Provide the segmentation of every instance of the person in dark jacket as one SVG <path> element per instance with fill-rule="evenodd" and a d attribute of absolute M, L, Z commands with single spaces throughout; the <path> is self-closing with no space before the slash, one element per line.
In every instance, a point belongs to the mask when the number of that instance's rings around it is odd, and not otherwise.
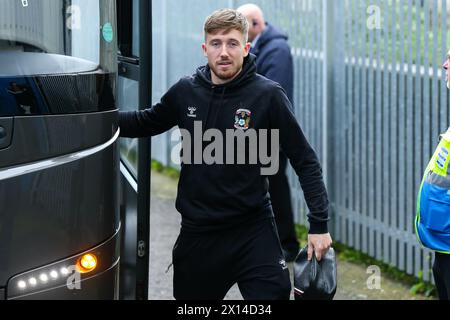
<path fill-rule="evenodd" d="M 292 104 L 293 100 L 293 60 L 290 48 L 287 41 L 289 37 L 273 26 L 265 21 L 262 10 L 257 6 L 253 4 L 246 4 L 236 9 L 240 12 L 245 15 L 249 23 L 249 41 L 253 43 L 250 52 L 256 55 L 257 71 L 260 74 L 280 84 L 286 92 L 287 96 Z M 278 173 L 269 177 L 269 192 L 281 243 L 285 256 L 287 262 L 293 262 L 299 251 L 299 243 L 296 235 L 293 210 L 291 200 L 291 192 L 286 172 L 288 161 L 286 154 L 281 151 L 279 155 L 280 163 L 280 168 Z"/>
<path fill-rule="evenodd" d="M 277 155 L 278 137 L 300 180 L 310 212 L 309 217 L 310 228 L 308 238 L 310 259 L 313 253 L 320 260 L 330 247 L 332 240 L 328 230 L 328 198 L 318 160 L 290 109 L 290 103 L 283 89 L 276 83 L 256 73 L 255 57 L 249 53 L 250 45 L 247 41 L 248 24 L 246 18 L 235 10 L 224 9 L 213 12 L 207 19 L 204 26 L 206 42 L 201 46 L 209 62 L 206 66 L 200 67 L 194 75 L 180 80 L 168 90 L 159 103 L 146 110 L 135 112 L 120 112 L 119 122 L 122 137 L 143 137 L 157 135 L 178 125 L 183 137 L 181 170 L 176 205 L 182 217 L 180 233 L 173 247 L 174 287 L 174 298 L 183 300 L 202 299 L 223 299 L 230 288 L 237 282 L 244 299 L 289 299 L 291 291 L 289 272 L 284 259 L 275 224 L 268 189 L 267 177 L 263 173 L 268 162 L 260 157 L 257 162 L 249 161 L 255 147 L 259 146 L 266 150 L 277 150 L 271 155 Z M 235 136 L 247 135 L 250 142 L 239 145 L 241 149 L 235 152 Z M 266 143 L 264 137 L 269 130 L 275 138 Z M 226 147 L 219 142 L 227 140 Z M 252 140 L 252 135 L 257 137 L 258 141 Z M 238 161 L 243 155 L 246 161 Z"/>

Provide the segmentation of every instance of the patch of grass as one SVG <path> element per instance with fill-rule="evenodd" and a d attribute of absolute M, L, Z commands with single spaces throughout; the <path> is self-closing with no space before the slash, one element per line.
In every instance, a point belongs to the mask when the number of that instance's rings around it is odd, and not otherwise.
<path fill-rule="evenodd" d="M 304 226 L 297 224 L 295 226 L 297 238 L 300 244 L 300 248 L 302 248 L 306 246 L 307 244 L 308 230 L 309 229 Z"/>
<path fill-rule="evenodd" d="M 180 176 L 180 174 L 179 170 L 176 169 L 171 167 L 165 167 L 163 171 L 163 175 L 164 174 L 169 177 L 173 179 L 178 180 Z"/>
<path fill-rule="evenodd" d="M 152 160 L 151 165 L 151 169 L 158 172 L 162 173 L 164 169 L 164 167 L 161 162 L 160 162 L 156 160 Z"/>
<path fill-rule="evenodd" d="M 151 167 L 151 169 L 160 173 L 166 176 L 175 180 L 178 180 L 180 176 L 180 171 L 177 169 L 167 166 L 165 166 L 160 162 L 156 160 L 152 160 Z"/>
<path fill-rule="evenodd" d="M 338 242 L 334 241 L 333 246 L 339 259 L 345 261 L 360 265 L 365 267 L 375 265 L 379 267 L 382 273 L 392 280 L 400 282 L 410 287 L 410 292 L 413 294 L 422 294 L 428 297 L 437 297 L 437 292 L 435 286 L 431 283 L 423 280 L 423 272 L 421 272 L 419 278 L 409 275 L 395 267 L 389 265 L 383 262 L 373 258 L 366 254 Z M 296 231 L 301 247 L 306 246 L 307 242 L 308 228 L 301 225 L 296 225 Z"/>

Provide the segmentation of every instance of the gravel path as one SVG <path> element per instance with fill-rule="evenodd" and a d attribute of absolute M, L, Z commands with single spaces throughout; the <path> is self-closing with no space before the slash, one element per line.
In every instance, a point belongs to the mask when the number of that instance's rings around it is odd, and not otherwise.
<path fill-rule="evenodd" d="M 173 300 L 172 287 L 173 268 L 168 268 L 171 263 L 171 254 L 173 245 L 178 235 L 180 227 L 180 216 L 175 207 L 175 202 L 177 181 L 166 177 L 156 172 L 152 172 L 152 190 L 150 228 L 150 258 L 149 281 L 149 300 Z M 337 300 L 419 300 L 427 298 L 420 295 L 413 295 L 409 292 L 409 288 L 400 283 L 391 280 L 381 275 L 380 288 L 369 290 L 367 283 L 368 279 L 372 274 L 367 272 L 367 267 L 343 261 L 338 261 L 338 289 L 335 298 Z M 226 296 L 226 300 L 240 300 L 243 298 L 235 285 Z M 292 277 L 292 264 L 290 264 L 291 275 Z"/>

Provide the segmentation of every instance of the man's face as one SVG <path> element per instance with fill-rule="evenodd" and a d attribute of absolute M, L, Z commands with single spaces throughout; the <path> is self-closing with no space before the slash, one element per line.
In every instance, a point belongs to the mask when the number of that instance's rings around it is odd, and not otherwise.
<path fill-rule="evenodd" d="M 263 27 L 259 21 L 252 16 L 250 15 L 248 16 L 246 16 L 249 24 L 249 28 L 248 37 L 250 42 L 254 42 L 252 41 L 263 31 Z"/>
<path fill-rule="evenodd" d="M 241 72 L 244 58 L 248 55 L 250 47 L 250 43 L 244 43 L 244 35 L 239 31 L 235 29 L 228 30 L 220 30 L 214 34 L 206 34 L 206 42 L 202 46 L 205 55 L 212 72 L 212 79 L 214 83 L 219 84 L 230 82 L 232 80 Z"/>
<path fill-rule="evenodd" d="M 450 90 L 450 50 L 447 55 L 447 57 L 444 63 L 443 68 L 445 69 L 446 79 L 447 86 Z"/>

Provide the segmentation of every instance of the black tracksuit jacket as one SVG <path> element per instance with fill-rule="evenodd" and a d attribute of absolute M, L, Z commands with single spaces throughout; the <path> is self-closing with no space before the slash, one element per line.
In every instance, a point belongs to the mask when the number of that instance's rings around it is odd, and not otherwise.
<path fill-rule="evenodd" d="M 328 197 L 323 181 L 321 166 L 315 153 L 307 141 L 291 109 L 290 102 L 280 85 L 256 73 L 255 56 L 250 54 L 244 60 L 243 71 L 232 81 L 223 85 L 214 85 L 211 80 L 211 71 L 208 65 L 199 68 L 194 76 L 183 78 L 168 90 L 159 103 L 148 109 L 141 111 L 120 113 L 119 122 L 122 137 L 143 137 L 157 135 L 177 126 L 190 132 L 194 136 L 194 121 L 202 121 L 203 132 L 211 128 L 219 129 L 225 138 L 225 129 L 235 129 L 236 110 L 243 109 L 251 111 L 249 128 L 257 129 L 279 129 L 281 149 L 285 152 L 299 178 L 309 210 L 310 235 L 327 233 L 328 209 Z M 230 165 L 224 164 L 182 164 L 176 203 L 176 207 L 182 216 L 182 228 L 188 231 L 197 232 L 214 230 L 272 216 L 270 201 L 267 176 L 262 176 L 260 170 L 261 164 Z"/>

